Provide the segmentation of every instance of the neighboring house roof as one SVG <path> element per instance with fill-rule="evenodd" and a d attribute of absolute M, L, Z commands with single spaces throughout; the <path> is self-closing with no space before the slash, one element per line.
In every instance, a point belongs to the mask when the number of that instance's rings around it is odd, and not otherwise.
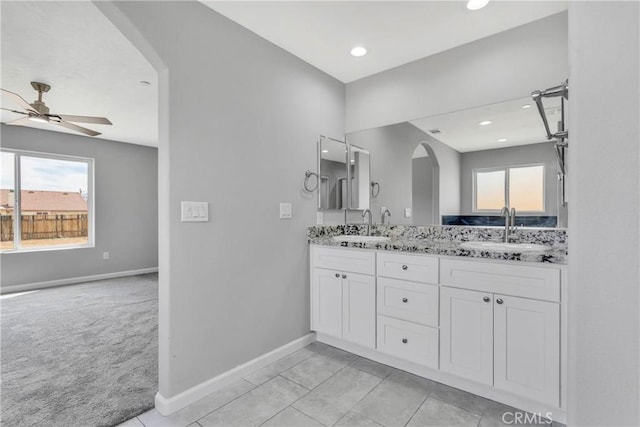
<path fill-rule="evenodd" d="M 87 203 L 79 192 L 40 191 L 21 190 L 21 206 L 23 212 L 30 211 L 46 212 L 57 211 L 87 211 Z M 0 208 L 7 209 L 13 208 L 14 202 L 13 197 L 10 197 L 10 191 L 7 189 L 0 189 Z"/>

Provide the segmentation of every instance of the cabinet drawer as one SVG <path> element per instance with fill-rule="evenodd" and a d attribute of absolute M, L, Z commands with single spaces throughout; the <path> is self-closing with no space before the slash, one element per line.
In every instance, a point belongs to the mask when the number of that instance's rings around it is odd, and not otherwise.
<path fill-rule="evenodd" d="M 560 270 L 552 268 L 542 268 L 527 266 L 487 263 L 445 259 L 441 259 L 440 264 L 441 272 L 439 281 L 442 285 L 502 294 L 552 301 L 560 301 Z"/>
<path fill-rule="evenodd" d="M 377 310 L 379 314 L 431 326 L 438 326 L 438 310 L 439 290 L 438 286 L 400 280 L 378 277 L 377 296 Z"/>
<path fill-rule="evenodd" d="M 438 258 L 420 255 L 411 255 L 386 252 L 378 252 L 377 261 L 377 271 L 379 276 L 425 283 L 438 284 Z"/>
<path fill-rule="evenodd" d="M 323 268 L 337 270 L 345 272 L 350 272 L 373 275 L 375 274 L 375 252 L 360 250 L 339 249 L 335 248 L 313 246 L 312 253 L 313 266 L 317 268 Z"/>
<path fill-rule="evenodd" d="M 377 325 L 377 349 L 382 352 L 425 366 L 438 370 L 438 329 L 379 315 Z"/>

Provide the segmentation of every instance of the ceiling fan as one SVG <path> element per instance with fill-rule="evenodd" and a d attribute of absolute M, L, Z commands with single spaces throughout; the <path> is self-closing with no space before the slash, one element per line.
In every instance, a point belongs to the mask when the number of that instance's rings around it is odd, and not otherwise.
<path fill-rule="evenodd" d="M 0 89 L 1 92 L 11 98 L 25 110 L 22 111 L 5 108 L 0 108 L 14 113 L 21 114 L 27 116 L 5 123 L 8 125 L 24 125 L 29 121 L 53 124 L 84 134 L 90 136 L 100 135 L 102 133 L 83 127 L 79 126 L 71 122 L 112 125 L 111 121 L 103 117 L 98 117 L 71 115 L 50 114 L 49 109 L 42 100 L 42 95 L 50 90 L 51 86 L 47 84 L 38 82 L 31 82 L 32 87 L 38 92 L 38 99 L 31 104 L 19 95 L 13 92 L 4 89 Z"/>

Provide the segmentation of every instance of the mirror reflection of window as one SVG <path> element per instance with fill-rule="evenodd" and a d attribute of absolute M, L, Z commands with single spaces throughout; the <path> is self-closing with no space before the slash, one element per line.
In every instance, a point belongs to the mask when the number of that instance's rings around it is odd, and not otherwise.
<path fill-rule="evenodd" d="M 499 211 L 503 207 L 515 208 L 519 212 L 544 212 L 544 165 L 533 165 L 529 166 L 515 166 L 489 170 L 474 170 L 474 177 L 475 182 L 474 191 L 474 212 L 488 212 Z"/>

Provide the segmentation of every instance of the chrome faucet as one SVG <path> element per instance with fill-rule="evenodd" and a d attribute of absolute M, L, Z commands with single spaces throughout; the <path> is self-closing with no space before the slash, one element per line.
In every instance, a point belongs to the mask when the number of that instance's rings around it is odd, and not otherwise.
<path fill-rule="evenodd" d="M 385 209 L 385 210 L 382 214 L 381 220 L 381 224 L 384 225 L 385 223 L 385 219 L 388 215 L 390 218 L 391 214 L 392 213 L 388 210 L 390 209 Z"/>
<path fill-rule="evenodd" d="M 364 218 L 368 213 L 368 219 L 367 232 L 367 236 L 370 236 L 371 227 L 372 223 L 372 213 L 369 209 L 365 209 L 362 214 L 362 218 Z"/>
<path fill-rule="evenodd" d="M 503 240 L 505 243 L 509 243 L 510 239 L 514 239 L 518 237 L 515 235 L 516 227 L 515 223 L 516 219 L 516 212 L 515 208 L 511 208 L 511 211 L 509 211 L 509 208 L 505 206 L 501 209 L 500 216 L 505 216 L 505 224 Z"/>
<path fill-rule="evenodd" d="M 510 220 L 510 216 L 508 207 L 504 206 L 501 210 L 500 215 L 505 217 L 505 223 L 503 240 L 506 244 L 507 243 L 509 242 Z"/>

